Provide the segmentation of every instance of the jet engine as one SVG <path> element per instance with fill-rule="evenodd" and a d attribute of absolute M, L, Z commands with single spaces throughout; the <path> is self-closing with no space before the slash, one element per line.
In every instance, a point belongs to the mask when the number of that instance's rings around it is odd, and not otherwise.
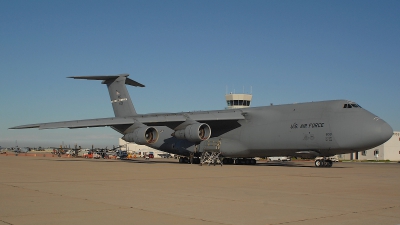
<path fill-rule="evenodd" d="M 211 135 L 211 129 L 209 125 L 204 123 L 196 123 L 187 126 L 183 129 L 175 131 L 172 135 L 173 136 L 179 139 L 187 139 L 188 141 L 195 142 L 200 142 L 209 139 Z"/>
<path fill-rule="evenodd" d="M 128 142 L 134 142 L 141 145 L 151 144 L 156 142 L 158 140 L 159 136 L 157 129 L 156 129 L 152 127 L 145 126 L 135 129 L 134 131 L 123 136 L 122 139 Z"/>

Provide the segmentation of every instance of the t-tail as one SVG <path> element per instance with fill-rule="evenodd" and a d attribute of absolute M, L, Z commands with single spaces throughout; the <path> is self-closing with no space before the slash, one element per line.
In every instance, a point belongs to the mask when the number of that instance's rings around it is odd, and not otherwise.
<path fill-rule="evenodd" d="M 145 87 L 144 85 L 137 82 L 128 78 L 129 74 L 118 74 L 120 75 L 98 76 L 81 76 L 67 77 L 77 79 L 96 80 L 103 80 L 102 84 L 106 84 L 108 88 L 109 93 L 115 116 L 116 117 L 125 117 L 134 116 L 137 114 L 129 94 L 126 88 L 126 84 L 137 87 Z"/>

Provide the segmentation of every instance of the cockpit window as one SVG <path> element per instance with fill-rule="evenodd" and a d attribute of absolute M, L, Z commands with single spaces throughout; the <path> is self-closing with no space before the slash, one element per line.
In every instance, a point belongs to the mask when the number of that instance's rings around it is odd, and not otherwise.
<path fill-rule="evenodd" d="M 363 108 L 357 104 L 352 104 L 351 103 L 352 107 L 357 108 Z"/>
<path fill-rule="evenodd" d="M 344 104 L 343 108 L 363 108 L 357 104 L 353 103 L 349 104 Z"/>
<path fill-rule="evenodd" d="M 344 104 L 344 107 L 342 108 L 352 108 L 351 104 Z"/>

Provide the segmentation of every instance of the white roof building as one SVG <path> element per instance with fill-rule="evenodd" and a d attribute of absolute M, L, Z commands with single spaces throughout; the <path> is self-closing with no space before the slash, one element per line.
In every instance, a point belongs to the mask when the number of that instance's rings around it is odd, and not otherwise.
<path fill-rule="evenodd" d="M 121 147 L 121 150 L 125 150 L 129 153 L 138 154 L 136 155 L 142 156 L 151 153 L 153 153 L 154 157 L 157 158 L 161 158 L 162 154 L 163 155 L 169 154 L 168 153 L 155 149 L 152 148 L 145 145 L 139 145 L 135 143 L 131 143 L 127 142 L 120 138 L 119 139 L 119 145 L 124 147 Z"/>

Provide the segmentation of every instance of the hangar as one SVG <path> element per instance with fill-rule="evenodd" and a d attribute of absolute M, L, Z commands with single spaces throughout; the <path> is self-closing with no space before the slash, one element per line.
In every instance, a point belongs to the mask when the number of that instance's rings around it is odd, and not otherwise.
<path fill-rule="evenodd" d="M 160 151 L 161 150 L 154 149 L 145 145 L 141 145 L 134 143 L 127 142 L 119 138 L 119 145 L 124 147 L 121 147 L 121 150 L 125 150 L 130 153 L 135 154 L 137 154 L 137 156 L 142 157 L 151 153 L 153 154 L 155 158 L 160 158 L 163 156 L 167 155 L 168 153 Z"/>

